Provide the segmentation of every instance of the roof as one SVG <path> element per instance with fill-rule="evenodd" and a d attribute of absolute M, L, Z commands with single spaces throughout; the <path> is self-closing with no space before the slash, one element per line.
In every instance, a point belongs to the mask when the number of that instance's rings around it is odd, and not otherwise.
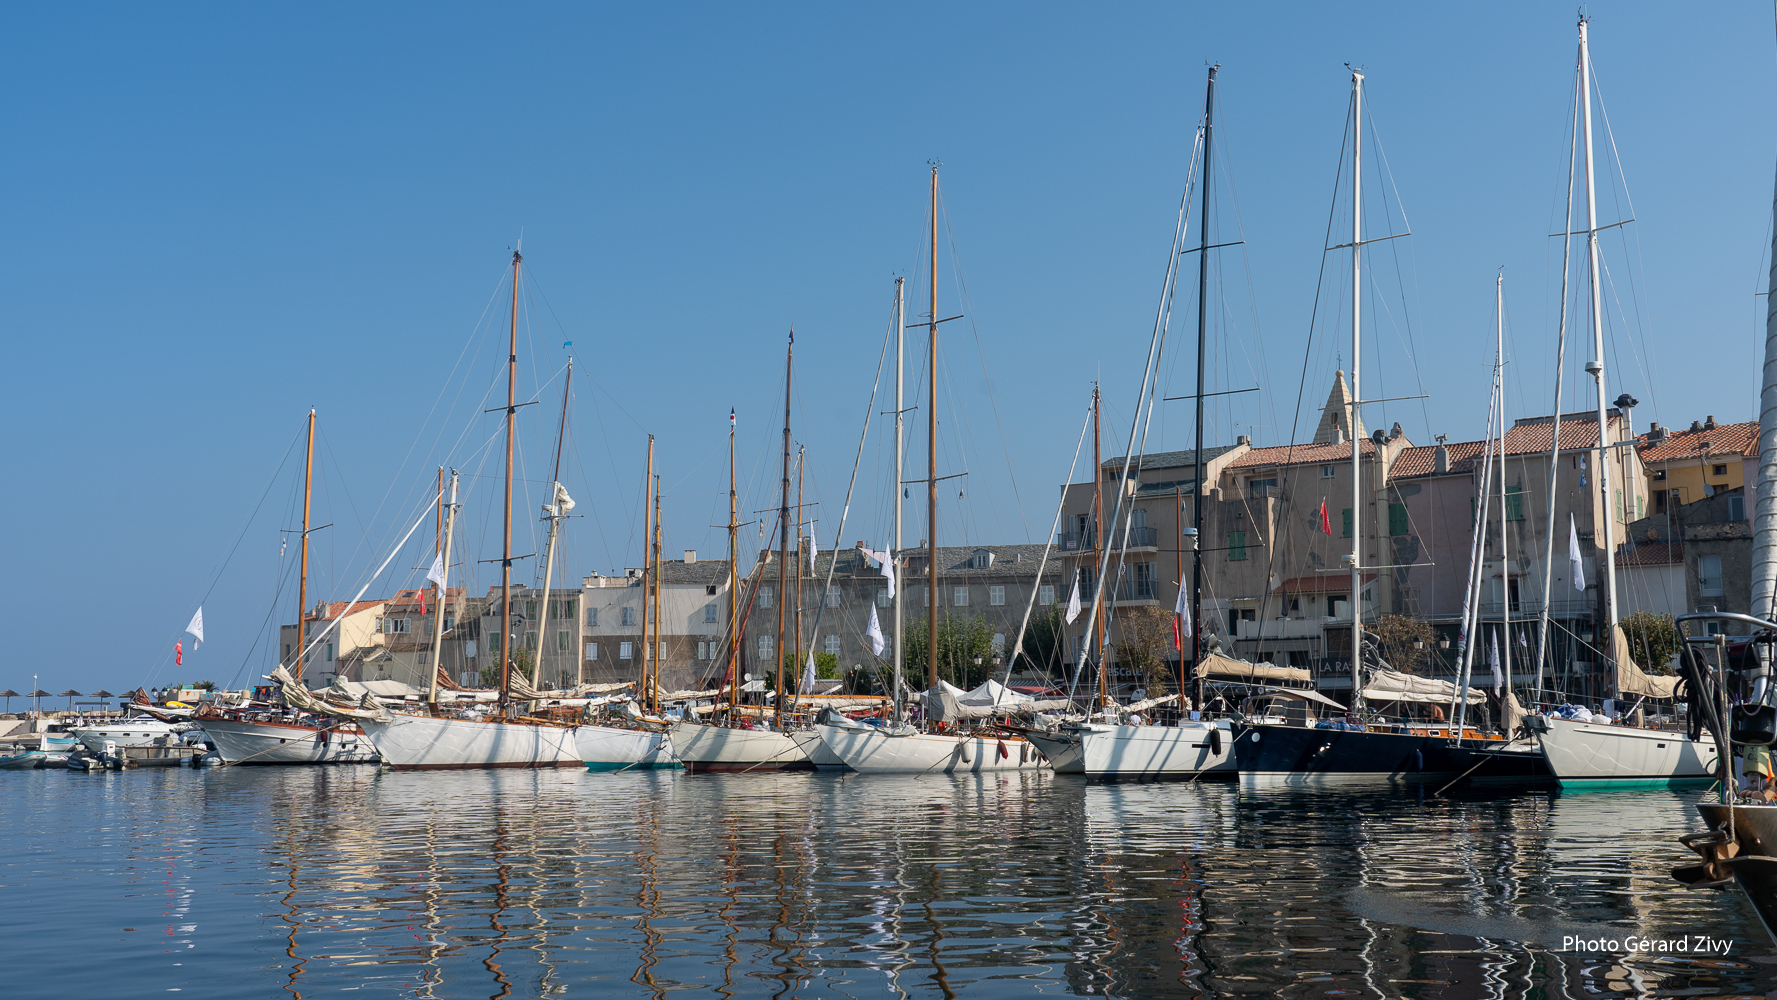
<path fill-rule="evenodd" d="M 322 615 L 316 616 L 311 616 L 310 620 L 328 620 L 360 613 L 377 608 L 390 602 L 386 599 L 368 600 L 370 601 L 346 602 L 328 602 Z"/>
<path fill-rule="evenodd" d="M 421 602 L 421 595 L 425 594 L 425 601 L 430 602 L 429 588 L 398 591 L 395 596 L 387 601 L 391 608 L 398 607 L 419 606 Z M 454 603 L 462 600 L 466 589 L 462 587 L 448 587 L 446 594 L 446 603 Z"/>
<path fill-rule="evenodd" d="M 1351 456 L 1350 441 L 1340 443 L 1286 445 L 1253 449 L 1232 462 L 1229 468 L 1244 468 L 1268 466 L 1326 463 L 1342 460 L 1349 461 Z M 1369 438 L 1363 438 L 1361 454 L 1367 456 L 1373 454 L 1375 446 Z"/>
<path fill-rule="evenodd" d="M 1544 416 L 1516 420 L 1505 436 L 1505 454 L 1510 455 L 1543 453 L 1551 450 L 1554 416 Z M 1599 440 L 1596 414 L 1591 412 L 1561 414 L 1561 450 L 1598 448 Z M 1613 410 L 1607 412 L 1607 419 L 1613 424 L 1621 424 L 1621 417 Z"/>
<path fill-rule="evenodd" d="M 1636 566 L 1651 566 L 1681 564 L 1684 562 L 1684 547 L 1682 542 L 1643 542 L 1625 546 L 1623 551 L 1619 552 L 1615 559 L 1617 567 Z"/>
<path fill-rule="evenodd" d="M 1350 593 L 1350 574 L 1348 569 L 1340 571 L 1306 576 L 1293 577 L 1284 581 L 1281 587 L 1272 589 L 1272 593 L 1285 593 L 1298 595 L 1336 593 Z M 1377 576 L 1376 572 L 1362 574 L 1362 583 L 1366 585 L 1374 581 Z"/>
<path fill-rule="evenodd" d="M 1141 456 L 1137 470 L 1195 467 L 1198 463 L 1197 454 L 1194 450 L 1182 450 L 1147 454 Z M 1204 461 L 1211 461 L 1233 450 L 1237 446 L 1221 446 L 1203 449 Z M 1120 470 L 1126 460 L 1126 455 L 1104 460 L 1101 464 L 1101 468 Z"/>
<path fill-rule="evenodd" d="M 1472 473 L 1474 460 L 1484 452 L 1485 441 L 1473 441 L 1441 445 L 1412 447 L 1404 450 L 1391 467 L 1390 479 L 1436 474 L 1436 454 L 1440 446 L 1446 450 L 1448 458 L 1448 473 Z"/>
<path fill-rule="evenodd" d="M 1702 455 L 1719 456 L 1736 455 L 1753 456 L 1758 453 L 1758 422 L 1751 421 L 1734 424 L 1719 424 L 1712 428 L 1696 430 L 1669 431 L 1663 439 L 1655 441 L 1648 434 L 1639 438 L 1638 450 L 1644 462 L 1666 462 L 1674 460 L 1696 458 Z"/>

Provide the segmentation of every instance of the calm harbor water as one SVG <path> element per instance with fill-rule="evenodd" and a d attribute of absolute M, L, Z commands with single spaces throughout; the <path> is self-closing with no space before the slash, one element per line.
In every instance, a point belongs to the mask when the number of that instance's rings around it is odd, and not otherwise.
<path fill-rule="evenodd" d="M 388 997 L 684 996 L 760 997 L 1011 996 L 1562 997 L 1763 995 L 1777 989 L 1777 952 L 1738 894 L 1684 891 L 1667 878 L 1698 793 L 1527 794 L 1451 800 L 1417 794 L 1249 792 L 1214 784 L 1100 785 L 1043 773 L 971 778 L 548 772 L 398 773 L 349 767 L 107 773 L 3 772 L 0 932 L 8 945 L 0 992 L 9 997 L 310 997 L 357 991 Z M 1692 941 L 1697 934 L 1731 943 L 1727 955 L 1594 953 L 1563 949 L 1563 937 Z"/>

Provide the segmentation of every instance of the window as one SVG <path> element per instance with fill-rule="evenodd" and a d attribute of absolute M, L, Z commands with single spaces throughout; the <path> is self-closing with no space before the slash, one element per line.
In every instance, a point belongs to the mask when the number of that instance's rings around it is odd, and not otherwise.
<path fill-rule="evenodd" d="M 586 612 L 586 625 L 593 627 L 598 626 L 598 608 L 589 607 Z"/>
<path fill-rule="evenodd" d="M 1391 536 L 1407 535 L 1410 531 L 1408 512 L 1405 504 L 1390 502 L 1389 507 L 1389 532 Z"/>
<path fill-rule="evenodd" d="M 526 632 L 524 635 L 524 647 L 533 649 L 537 647 L 537 632 Z"/>
<path fill-rule="evenodd" d="M 1147 527 L 1147 510 L 1142 508 L 1136 508 L 1131 511 L 1131 523 L 1133 528 L 1143 528 Z"/>
<path fill-rule="evenodd" d="M 1698 557 L 1697 570 L 1699 593 L 1704 596 L 1722 596 L 1724 593 L 1721 562 L 1720 556 L 1706 555 Z"/>
<path fill-rule="evenodd" d="M 1228 533 L 1228 557 L 1230 561 L 1243 561 L 1247 558 L 1246 549 L 1246 535 L 1244 531 L 1233 531 Z"/>
<path fill-rule="evenodd" d="M 619 643 L 619 655 L 621 660 L 629 660 L 634 658 L 634 651 L 635 643 L 628 641 L 624 641 Z"/>
<path fill-rule="evenodd" d="M 703 610 L 703 621 L 706 623 L 718 623 L 718 610 L 716 605 L 712 603 L 706 605 Z"/>
<path fill-rule="evenodd" d="M 1003 654 L 1005 650 L 1005 633 L 994 633 L 991 646 L 992 650 L 995 654 Z"/>
<path fill-rule="evenodd" d="M 536 618 L 536 608 L 537 602 L 534 600 L 527 600 L 525 603 L 525 611 L 524 613 L 527 618 Z"/>
<path fill-rule="evenodd" d="M 1728 497 L 1728 519 L 1736 521 L 1745 519 L 1744 502 L 1744 497 L 1739 495 Z"/>
<path fill-rule="evenodd" d="M 636 609 L 633 607 L 623 607 L 620 612 L 620 620 L 622 626 L 636 626 Z"/>
<path fill-rule="evenodd" d="M 454 629 L 456 625 L 456 621 L 454 615 L 446 614 L 444 618 L 443 629 L 448 632 Z"/>
<path fill-rule="evenodd" d="M 884 587 L 876 590 L 876 605 L 879 607 L 885 607 L 889 606 L 890 600 L 888 588 Z"/>
<path fill-rule="evenodd" d="M 410 619 L 384 618 L 383 623 L 383 630 L 385 634 L 408 634 L 410 630 Z"/>
<path fill-rule="evenodd" d="M 1344 508 L 1342 511 L 1342 537 L 1348 538 L 1352 537 L 1353 518 L 1353 512 L 1351 508 Z"/>
<path fill-rule="evenodd" d="M 1338 466 L 1331 464 L 1320 466 L 1320 477 L 1323 479 L 1331 479 L 1336 478 Z"/>
<path fill-rule="evenodd" d="M 718 591 L 717 585 L 706 585 L 706 596 L 715 596 Z"/>
<path fill-rule="evenodd" d="M 489 651 L 492 653 L 499 653 L 502 647 L 502 637 L 500 633 L 496 632 L 490 632 L 487 637 Z"/>
<path fill-rule="evenodd" d="M 570 648 L 570 632 L 567 630 L 558 630 L 556 633 L 556 652 L 567 652 Z"/>
<path fill-rule="evenodd" d="M 585 657 L 590 660 L 594 660 L 598 659 L 600 654 L 599 649 L 599 645 L 597 642 L 587 643 Z"/>
<path fill-rule="evenodd" d="M 334 643 L 326 643 L 325 658 L 324 656 L 325 661 L 331 662 L 334 658 Z"/>
<path fill-rule="evenodd" d="M 773 607 L 774 595 L 774 589 L 770 586 L 761 586 L 759 589 L 758 606 L 762 608 L 768 608 Z"/>
<path fill-rule="evenodd" d="M 697 644 L 697 657 L 700 661 L 709 659 L 708 650 L 709 643 L 700 640 Z"/>
<path fill-rule="evenodd" d="M 1135 581 L 1134 597 L 1138 600 L 1154 599 L 1155 595 L 1154 587 L 1155 571 L 1155 564 L 1151 562 L 1135 564 Z"/>
<path fill-rule="evenodd" d="M 989 587 L 990 606 L 1005 606 L 1005 587 L 1002 585 L 995 585 Z"/>
<path fill-rule="evenodd" d="M 1524 521 L 1523 502 L 1524 497 L 1522 485 L 1507 486 L 1505 493 L 1505 508 L 1507 521 Z"/>
<path fill-rule="evenodd" d="M 1723 464 L 1716 464 L 1712 466 L 1711 476 L 1727 476 L 1727 465 Z"/>
<path fill-rule="evenodd" d="M 825 606 L 831 608 L 835 608 L 840 606 L 840 601 L 841 593 L 838 587 L 827 587 L 825 594 Z"/>
<path fill-rule="evenodd" d="M 824 648 L 827 654 L 836 656 L 840 654 L 841 650 L 841 638 L 837 635 L 829 635 L 825 637 Z"/>
<path fill-rule="evenodd" d="M 967 587 L 953 587 L 953 606 L 960 607 L 968 606 L 969 602 L 969 595 Z"/>
<path fill-rule="evenodd" d="M 929 607 L 931 603 L 931 593 L 929 588 L 923 586 L 918 589 L 921 596 L 922 606 Z"/>
<path fill-rule="evenodd" d="M 1667 477 L 1666 470 L 1662 469 L 1654 470 L 1651 477 L 1653 481 L 1660 482 L 1665 481 Z"/>
<path fill-rule="evenodd" d="M 759 656 L 763 659 L 768 659 L 772 657 L 774 653 L 774 636 L 766 634 L 758 636 L 758 648 Z"/>
<path fill-rule="evenodd" d="M 1259 499 L 1277 496 L 1277 478 L 1268 478 L 1266 479 L 1252 479 L 1248 481 L 1249 491 L 1249 496 L 1254 499 Z"/>
<path fill-rule="evenodd" d="M 1056 602 L 1056 594 L 1054 585 L 1043 585 L 1040 589 L 1039 602 L 1046 606 L 1053 606 Z"/>
<path fill-rule="evenodd" d="M 573 599 L 559 599 L 550 601 L 550 617 L 560 619 L 576 617 L 577 601 Z"/>
<path fill-rule="evenodd" d="M 1638 518 L 1647 516 L 1645 511 L 1646 500 L 1645 496 L 1638 494 L 1636 498 L 1636 509 Z"/>

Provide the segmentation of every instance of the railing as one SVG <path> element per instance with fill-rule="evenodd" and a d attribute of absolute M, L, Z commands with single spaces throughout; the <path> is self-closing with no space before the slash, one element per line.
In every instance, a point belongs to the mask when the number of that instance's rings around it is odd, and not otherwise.
<path fill-rule="evenodd" d="M 1074 551 L 1092 549 L 1094 540 L 1090 534 L 1082 534 L 1077 532 L 1057 533 L 1055 543 L 1057 548 Z M 1157 543 L 1157 534 L 1155 529 L 1150 527 L 1131 527 L 1128 534 L 1128 547 L 1155 547 Z M 1107 548 L 1115 549 L 1123 546 L 1123 531 L 1114 531 L 1107 534 L 1106 541 Z"/>

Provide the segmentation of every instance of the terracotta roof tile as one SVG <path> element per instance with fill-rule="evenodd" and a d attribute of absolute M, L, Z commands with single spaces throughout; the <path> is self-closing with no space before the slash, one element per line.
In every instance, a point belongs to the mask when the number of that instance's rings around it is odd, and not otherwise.
<path fill-rule="evenodd" d="M 1314 575 L 1293 577 L 1285 580 L 1280 588 L 1275 588 L 1270 592 L 1300 595 L 1330 593 L 1348 593 L 1350 589 L 1350 577 L 1349 570 Z M 1364 573 L 1361 581 L 1365 584 L 1373 582 L 1378 574 L 1372 573 Z"/>
<path fill-rule="evenodd" d="M 1751 421 L 1732 424 L 1720 424 L 1712 429 L 1669 432 L 1663 440 L 1653 441 L 1647 436 L 1640 436 L 1638 450 L 1644 462 L 1663 462 L 1679 459 L 1695 458 L 1700 455 L 1725 456 L 1733 455 L 1752 456 L 1758 453 L 1758 422 Z"/>
<path fill-rule="evenodd" d="M 1229 468 L 1246 468 L 1285 465 L 1328 463 L 1343 459 L 1349 461 L 1351 456 L 1350 441 L 1339 444 L 1296 444 L 1253 449 L 1231 463 Z M 1366 437 L 1362 442 L 1362 454 L 1366 456 L 1374 453 L 1374 443 Z"/>
<path fill-rule="evenodd" d="M 1391 467 L 1390 479 L 1429 475 L 1435 472 L 1437 446 L 1420 446 L 1404 450 Z M 1472 471 L 1475 458 L 1483 453 L 1485 441 L 1471 441 L 1444 445 L 1448 454 L 1448 468 L 1450 473 L 1467 473 Z"/>
<path fill-rule="evenodd" d="M 1642 542 L 1626 548 L 1615 557 L 1617 566 L 1653 566 L 1682 564 L 1684 560 L 1683 542 Z"/>

